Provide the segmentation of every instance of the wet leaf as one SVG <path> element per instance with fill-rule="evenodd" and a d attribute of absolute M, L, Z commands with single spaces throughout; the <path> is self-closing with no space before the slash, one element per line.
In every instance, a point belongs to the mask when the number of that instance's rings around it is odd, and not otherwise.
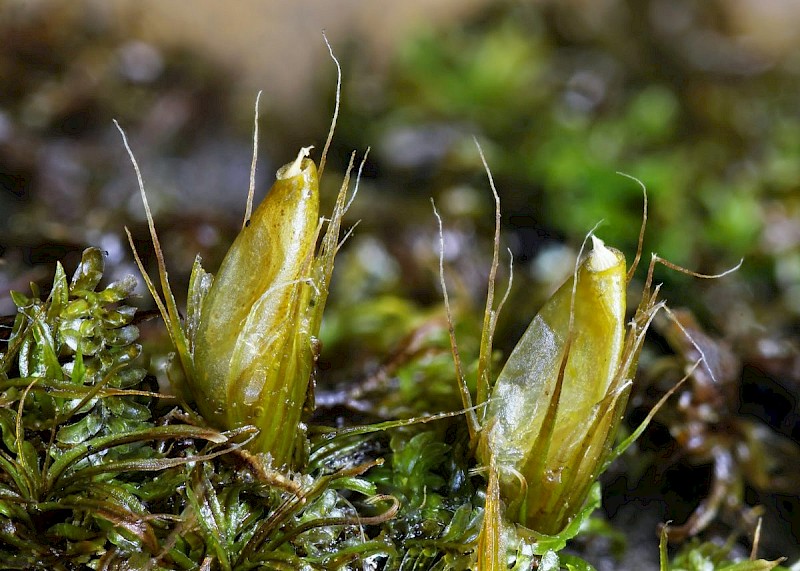
<path fill-rule="evenodd" d="M 99 432 L 103 425 L 103 419 L 95 414 L 88 414 L 80 420 L 72 424 L 63 426 L 57 431 L 56 439 L 60 442 L 66 444 L 77 444 L 95 436 Z"/>
<path fill-rule="evenodd" d="M 70 288 L 74 291 L 94 291 L 101 279 L 104 269 L 104 260 L 102 252 L 96 248 L 88 248 L 83 252 L 81 261 L 73 275 Z"/>

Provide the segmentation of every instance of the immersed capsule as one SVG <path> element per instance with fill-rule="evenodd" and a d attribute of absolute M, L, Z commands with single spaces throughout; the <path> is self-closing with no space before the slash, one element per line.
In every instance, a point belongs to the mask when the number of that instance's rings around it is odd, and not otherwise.
<path fill-rule="evenodd" d="M 625 331 L 626 289 L 626 265 L 624 255 L 593 236 L 593 249 L 568 281 L 544 304 L 509 357 L 494 385 L 487 406 L 484 425 L 478 436 L 478 455 L 484 466 L 494 462 L 499 473 L 501 494 L 508 505 L 508 514 L 514 520 L 540 533 L 553 534 L 559 532 L 580 509 L 611 451 L 614 435 L 630 389 L 629 374 L 634 367 L 641 336 L 633 333 L 627 341 Z"/>
<path fill-rule="evenodd" d="M 194 376 L 189 382 L 195 401 L 202 414 L 214 424 L 227 429 L 251 424 L 261 429 L 250 449 L 271 454 L 276 466 L 290 462 L 314 364 L 314 339 L 319 321 L 314 314 L 325 303 L 319 303 L 320 290 L 313 280 L 314 256 L 319 224 L 319 195 L 317 169 L 313 161 L 307 158 L 308 149 L 302 149 L 296 160 L 278 170 L 276 182 L 231 246 L 202 304 L 193 346 Z"/>

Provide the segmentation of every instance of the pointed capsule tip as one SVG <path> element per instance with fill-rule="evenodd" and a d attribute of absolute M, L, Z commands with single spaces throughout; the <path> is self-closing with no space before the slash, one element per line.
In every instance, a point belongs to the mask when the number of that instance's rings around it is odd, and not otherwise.
<path fill-rule="evenodd" d="M 313 148 L 313 146 L 306 147 L 302 147 L 299 152 L 294 162 L 287 166 L 280 169 L 277 174 L 277 178 L 284 179 L 292 178 L 299 175 L 302 171 L 302 163 L 303 159 L 309 156 L 310 152 Z"/>
<path fill-rule="evenodd" d="M 589 267 L 592 271 L 599 272 L 604 271 L 609 269 L 618 263 L 617 257 L 612 250 L 606 247 L 604 241 L 592 234 L 591 239 L 592 239 L 593 249 L 589 257 Z"/>

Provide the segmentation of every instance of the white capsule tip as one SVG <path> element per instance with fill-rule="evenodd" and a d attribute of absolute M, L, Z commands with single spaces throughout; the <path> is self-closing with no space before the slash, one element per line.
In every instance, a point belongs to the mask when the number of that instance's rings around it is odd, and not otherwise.
<path fill-rule="evenodd" d="M 602 240 L 593 235 L 591 236 L 593 247 L 593 249 L 589 256 L 589 267 L 592 271 L 601 272 L 610 269 L 618 263 L 617 257 L 611 249 L 607 248 Z"/>
<path fill-rule="evenodd" d="M 299 152 L 294 162 L 286 168 L 280 169 L 277 174 L 277 178 L 284 179 L 292 178 L 299 175 L 302 171 L 302 163 L 303 159 L 309 156 L 310 152 L 313 148 L 313 146 L 306 147 L 302 147 Z"/>

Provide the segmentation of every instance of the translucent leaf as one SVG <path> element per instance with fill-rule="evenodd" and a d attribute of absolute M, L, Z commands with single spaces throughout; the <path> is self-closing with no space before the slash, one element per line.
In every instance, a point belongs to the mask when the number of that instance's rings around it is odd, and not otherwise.
<path fill-rule="evenodd" d="M 147 420 L 151 417 L 151 413 L 149 407 L 131 400 L 130 398 L 116 397 L 111 397 L 103 400 L 105 405 L 112 413 L 121 418 L 140 421 Z"/>
<path fill-rule="evenodd" d="M 122 369 L 116 373 L 112 382 L 112 385 L 120 388 L 131 388 L 139 384 L 146 375 L 146 370 L 142 368 L 130 366 Z"/>
<path fill-rule="evenodd" d="M 200 322 L 204 302 L 213 284 L 213 275 L 205 271 L 202 267 L 200 257 L 196 256 L 190 278 L 187 302 L 187 314 L 185 323 L 186 333 L 189 343 L 190 349 L 194 349 L 195 338 Z"/>
<path fill-rule="evenodd" d="M 104 327 L 110 329 L 121 327 L 130 323 L 134 316 L 137 308 L 130 306 L 121 306 L 113 310 L 107 312 L 103 319 Z"/>
<path fill-rule="evenodd" d="M 103 419 L 97 414 L 89 413 L 80 420 L 72 424 L 63 426 L 58 431 L 56 437 L 58 441 L 64 444 L 77 444 L 95 436 L 100 431 L 103 426 Z"/>
<path fill-rule="evenodd" d="M 40 472 L 39 457 L 35 448 L 32 443 L 26 440 L 22 440 L 20 446 L 17 450 L 17 460 L 19 465 L 24 467 L 27 474 L 28 481 L 33 483 L 36 488 L 40 481 L 41 474 Z"/>
<path fill-rule="evenodd" d="M 56 270 L 53 282 L 53 286 L 48 299 L 49 303 L 46 318 L 51 322 L 60 316 L 68 302 L 69 296 L 69 289 L 67 284 L 66 275 L 60 262 L 56 264 Z"/>
<path fill-rule="evenodd" d="M 137 327 L 133 325 L 129 325 L 108 331 L 105 341 L 108 346 L 118 346 L 129 345 L 135 342 L 139 336 L 139 331 Z"/>
<path fill-rule="evenodd" d="M 32 303 L 32 299 L 27 297 L 21 293 L 13 290 L 12 289 L 9 293 L 10 296 L 15 305 L 19 308 L 29 307 Z"/>
<path fill-rule="evenodd" d="M 554 551 L 550 550 L 543 554 L 538 567 L 539 571 L 561 571 L 560 562 L 558 554 Z"/>
<path fill-rule="evenodd" d="M 457 508 L 448 524 L 439 538 L 444 542 L 464 541 L 464 535 L 470 528 L 473 521 L 473 512 L 472 507 L 468 504 L 463 504 Z"/>
<path fill-rule="evenodd" d="M 138 281 L 134 276 L 128 275 L 121 280 L 112 283 L 99 293 L 98 298 L 101 301 L 105 303 L 114 303 L 119 302 L 127 298 L 135 291 Z"/>
<path fill-rule="evenodd" d="M 377 494 L 376 486 L 373 483 L 361 478 L 351 477 L 344 478 L 336 478 L 335 485 L 336 489 L 347 490 L 359 493 L 368 497 Z"/>
<path fill-rule="evenodd" d="M 109 364 L 118 365 L 132 360 L 139 356 L 141 352 L 141 346 L 137 344 L 133 343 L 131 344 L 122 346 L 114 347 L 110 354 L 113 360 L 109 361 Z"/>
<path fill-rule="evenodd" d="M 85 366 L 82 352 L 78 351 L 72 364 L 71 365 L 69 373 L 72 382 L 80 385 L 84 384 L 86 377 L 86 368 Z"/>
<path fill-rule="evenodd" d="M 33 366 L 31 353 L 33 345 L 32 339 L 28 337 L 21 342 L 18 358 L 18 364 L 20 375 L 23 377 L 29 377 L 33 375 L 32 366 Z"/>
<path fill-rule="evenodd" d="M 82 258 L 72 278 L 71 287 L 73 291 L 79 290 L 88 291 L 93 291 L 101 280 L 104 269 L 104 261 L 103 254 L 98 248 L 88 248 L 82 253 Z"/>
<path fill-rule="evenodd" d="M 0 408 L 0 434 L 2 437 L 3 443 L 8 450 L 13 450 L 16 446 L 16 433 L 15 435 L 16 413 L 8 408 Z"/>
<path fill-rule="evenodd" d="M 62 537 L 68 540 L 75 541 L 84 541 L 89 539 L 96 535 L 97 533 L 82 526 L 63 522 L 62 523 L 58 523 L 50 527 L 46 532 L 52 537 Z"/>
<path fill-rule="evenodd" d="M 45 376 L 59 380 L 63 380 L 61 366 L 59 362 L 58 355 L 51 329 L 42 317 L 41 312 L 37 312 L 37 318 L 32 327 L 33 337 L 36 342 L 35 347 L 31 354 L 32 364 L 31 376 Z"/>
<path fill-rule="evenodd" d="M 87 324 L 87 319 L 81 318 L 62 320 L 59 327 L 59 333 L 62 342 L 73 351 L 77 351 L 85 336 L 84 330 L 92 326 Z M 88 352 L 83 351 L 87 347 L 80 347 L 85 354 L 93 355 L 97 348 Z"/>
<path fill-rule="evenodd" d="M 68 320 L 86 317 L 90 309 L 90 304 L 85 298 L 78 298 L 70 301 L 61 313 L 62 320 Z"/>

